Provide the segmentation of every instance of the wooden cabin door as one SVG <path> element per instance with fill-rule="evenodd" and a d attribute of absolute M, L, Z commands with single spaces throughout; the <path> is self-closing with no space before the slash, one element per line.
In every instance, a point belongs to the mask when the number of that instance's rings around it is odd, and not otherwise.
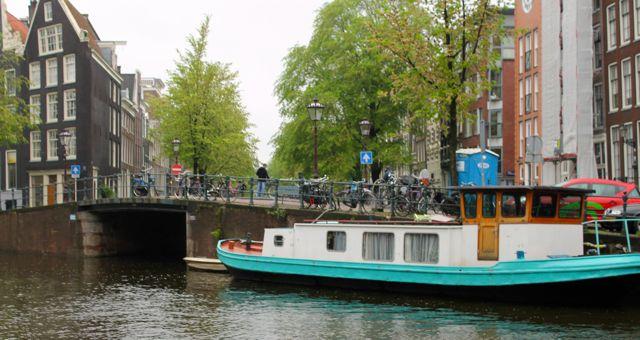
<path fill-rule="evenodd" d="M 484 193 L 482 196 L 482 214 L 479 220 L 478 227 L 478 260 L 490 260 L 497 261 L 499 257 L 499 226 L 496 214 L 497 204 L 496 193 Z"/>

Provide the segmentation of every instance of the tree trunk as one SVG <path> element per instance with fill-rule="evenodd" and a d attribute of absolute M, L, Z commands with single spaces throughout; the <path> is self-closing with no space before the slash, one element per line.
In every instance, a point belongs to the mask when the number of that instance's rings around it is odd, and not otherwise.
<path fill-rule="evenodd" d="M 458 124 L 457 121 L 457 98 L 453 98 L 449 105 L 449 122 L 447 131 L 447 135 L 446 139 L 448 144 L 448 148 L 447 152 L 450 160 L 449 165 L 449 170 L 451 177 L 451 186 L 458 186 L 458 177 L 456 165 L 456 151 L 458 146 L 457 131 Z"/>

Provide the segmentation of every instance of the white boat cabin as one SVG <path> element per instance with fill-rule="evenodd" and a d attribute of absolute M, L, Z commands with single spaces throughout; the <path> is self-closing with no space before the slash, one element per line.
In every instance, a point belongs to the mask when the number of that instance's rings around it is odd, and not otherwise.
<path fill-rule="evenodd" d="M 583 224 L 586 190 L 549 187 L 459 187 L 461 216 L 455 223 L 431 224 L 407 222 L 395 223 L 381 221 L 337 222 L 328 221 L 296 224 L 293 228 L 266 229 L 261 256 L 331 261 L 390 263 L 397 264 L 420 264 L 436 266 L 488 266 L 500 261 L 531 260 L 583 255 Z"/>

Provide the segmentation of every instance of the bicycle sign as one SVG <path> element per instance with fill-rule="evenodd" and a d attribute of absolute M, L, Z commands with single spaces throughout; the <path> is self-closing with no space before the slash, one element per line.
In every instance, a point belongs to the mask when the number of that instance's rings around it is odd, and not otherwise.
<path fill-rule="evenodd" d="M 366 165 L 371 164 L 373 164 L 373 158 L 372 151 L 361 151 L 360 154 L 360 164 Z"/>
<path fill-rule="evenodd" d="M 81 169 L 80 165 L 74 164 L 75 165 L 71 165 L 70 169 L 71 177 L 75 179 L 81 178 L 80 177 L 81 173 Z"/>

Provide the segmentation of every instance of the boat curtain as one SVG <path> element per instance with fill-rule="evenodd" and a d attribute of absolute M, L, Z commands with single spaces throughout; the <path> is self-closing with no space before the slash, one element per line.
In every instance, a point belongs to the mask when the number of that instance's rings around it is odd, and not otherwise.
<path fill-rule="evenodd" d="M 363 258 L 366 260 L 389 261 L 393 261 L 394 245 L 394 233 L 363 233 Z"/>
<path fill-rule="evenodd" d="M 439 258 L 439 238 L 437 234 L 405 234 L 404 245 L 404 257 L 406 262 L 429 263 L 437 263 Z"/>
<path fill-rule="evenodd" d="M 346 232 L 336 231 L 329 231 L 327 237 L 328 241 L 327 243 L 327 247 L 329 250 L 340 251 L 345 251 L 346 249 Z"/>

